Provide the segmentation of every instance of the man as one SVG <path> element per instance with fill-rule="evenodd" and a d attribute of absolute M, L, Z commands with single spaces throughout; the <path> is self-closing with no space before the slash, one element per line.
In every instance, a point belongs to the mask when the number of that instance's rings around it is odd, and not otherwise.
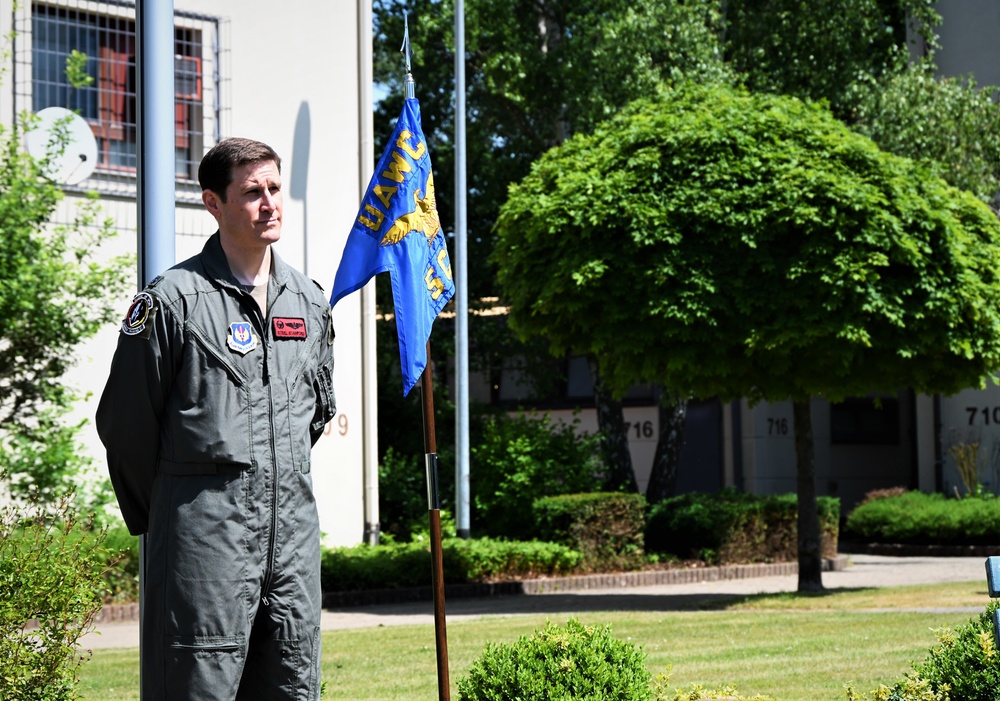
<path fill-rule="evenodd" d="M 109 472 L 129 532 L 147 535 L 142 670 L 143 701 L 260 699 L 270 701 L 318 699 L 320 643 L 319 526 L 309 473 L 311 448 L 336 410 L 332 388 L 333 332 L 328 302 L 320 287 L 281 261 L 271 246 L 280 239 L 282 221 L 281 158 L 265 143 L 236 138 L 224 140 L 206 154 L 198 170 L 204 204 L 220 227 L 199 254 L 163 273 L 135 297 L 123 321 L 111 372 L 97 412 L 97 427 L 108 454 Z"/>

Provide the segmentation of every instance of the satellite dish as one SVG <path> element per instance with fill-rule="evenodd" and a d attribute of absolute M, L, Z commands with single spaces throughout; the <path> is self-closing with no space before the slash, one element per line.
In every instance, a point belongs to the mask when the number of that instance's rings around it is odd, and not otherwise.
<path fill-rule="evenodd" d="M 75 112 L 61 107 L 47 107 L 36 114 L 40 121 L 35 128 L 27 132 L 25 138 L 25 146 L 29 154 L 36 159 L 46 158 L 57 122 L 63 124 L 69 139 L 63 153 L 55 157 L 50 164 L 48 175 L 56 182 L 69 185 L 78 184 L 91 176 L 97 164 L 97 147 L 96 140 L 87 122 Z"/>

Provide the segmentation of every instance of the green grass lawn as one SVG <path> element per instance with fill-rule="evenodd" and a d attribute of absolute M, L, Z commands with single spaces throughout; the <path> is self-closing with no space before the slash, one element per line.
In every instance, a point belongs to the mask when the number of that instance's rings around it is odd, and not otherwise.
<path fill-rule="evenodd" d="M 597 611 L 576 616 L 584 624 L 610 624 L 615 636 L 638 643 L 647 654 L 647 667 L 654 675 L 669 671 L 671 687 L 684 687 L 696 682 L 711 688 L 733 683 L 742 694 L 762 693 L 783 701 L 845 700 L 844 686 L 849 683 L 865 693 L 881 683 L 892 684 L 937 641 L 933 629 L 963 625 L 979 613 L 951 610 L 957 607 L 984 607 L 989 600 L 982 582 L 858 590 L 832 590 L 821 595 L 760 595 L 713 603 L 711 609 L 673 612 Z M 329 701 L 403 701 L 437 698 L 435 634 L 432 625 L 411 625 L 324 632 L 322 673 Z M 477 620 L 448 622 L 448 650 L 453 700 L 459 698 L 455 686 L 488 642 L 510 642 L 544 625 L 547 619 L 564 625 L 567 614 L 486 617 Z M 82 692 L 85 698 L 106 701 L 137 700 L 137 650 L 97 650 L 83 669 Z"/>

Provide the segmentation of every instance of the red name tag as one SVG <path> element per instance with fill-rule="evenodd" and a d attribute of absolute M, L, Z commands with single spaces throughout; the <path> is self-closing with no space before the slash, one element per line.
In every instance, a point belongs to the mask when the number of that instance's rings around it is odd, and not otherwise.
<path fill-rule="evenodd" d="M 306 324 L 304 319 L 300 318 L 273 318 L 274 337 L 280 339 L 284 338 L 303 339 L 307 337 Z"/>

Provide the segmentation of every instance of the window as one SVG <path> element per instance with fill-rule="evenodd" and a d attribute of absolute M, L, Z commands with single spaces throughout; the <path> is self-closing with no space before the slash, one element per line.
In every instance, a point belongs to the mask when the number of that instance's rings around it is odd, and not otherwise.
<path fill-rule="evenodd" d="M 878 400 L 878 405 L 873 398 L 849 398 L 842 402 L 830 404 L 831 442 L 835 444 L 898 445 L 900 441 L 900 416 L 899 399 L 885 397 Z"/>
<path fill-rule="evenodd" d="M 137 84 L 135 11 L 133 3 L 109 2 L 96 3 L 79 0 L 55 0 L 33 3 L 22 18 L 18 36 L 29 26 L 27 35 L 31 50 L 21 49 L 15 59 L 15 69 L 23 67 L 21 83 L 15 85 L 20 108 L 36 111 L 56 105 L 77 111 L 91 127 L 98 144 L 98 176 L 133 175 L 137 167 L 136 88 Z M 219 22 L 212 18 L 178 13 L 175 20 L 174 43 L 174 80 L 175 168 L 179 181 L 196 181 L 198 162 L 208 146 L 217 141 L 219 132 Z M 67 58 L 75 51 L 85 55 L 86 86 L 72 87 L 66 75 Z"/>

